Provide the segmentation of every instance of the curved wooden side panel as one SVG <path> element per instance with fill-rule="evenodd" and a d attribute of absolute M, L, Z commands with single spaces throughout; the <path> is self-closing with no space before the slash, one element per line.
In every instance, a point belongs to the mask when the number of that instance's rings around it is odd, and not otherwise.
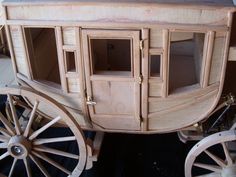
<path fill-rule="evenodd" d="M 214 106 L 217 99 L 218 88 L 213 87 L 211 90 L 203 89 L 202 92 L 209 91 L 203 95 L 199 94 L 195 96 L 190 96 L 183 99 L 169 98 L 164 101 L 158 100 L 160 101 L 151 102 L 149 103 L 150 107 L 149 106 L 149 111 L 155 111 L 157 112 L 150 113 L 148 117 L 149 117 L 149 131 L 166 132 L 180 129 L 196 123 L 205 117 Z"/>
<path fill-rule="evenodd" d="M 89 128 L 89 124 L 86 120 L 82 112 L 82 107 L 81 109 L 82 102 L 80 94 L 63 94 L 63 93 L 58 91 L 58 92 L 54 89 L 47 88 L 47 86 L 43 86 L 43 85 L 27 79 L 19 74 L 16 76 L 22 80 L 17 80 L 23 85 L 25 85 L 35 89 L 47 95 L 48 95 L 57 101 L 61 104 L 75 117 L 77 122 L 82 126 L 88 126 Z M 54 115 L 53 111 L 49 107 L 42 104 L 43 105 L 39 105 L 39 110 L 45 114 L 50 117 L 53 117 Z M 35 101 L 33 100 L 26 100 L 30 103 L 32 103 Z"/>

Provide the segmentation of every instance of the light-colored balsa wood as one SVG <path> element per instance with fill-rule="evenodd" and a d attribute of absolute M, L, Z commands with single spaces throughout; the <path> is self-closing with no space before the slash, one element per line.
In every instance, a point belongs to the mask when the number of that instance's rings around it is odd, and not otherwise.
<path fill-rule="evenodd" d="M 159 29 L 151 28 L 150 33 L 150 48 L 162 48 L 163 46 L 163 30 Z"/>
<path fill-rule="evenodd" d="M 162 8 L 158 6 L 158 4 L 150 6 L 132 6 L 132 10 L 130 5 L 123 6 L 118 4 L 115 6 L 112 4 L 107 4 L 98 6 L 94 5 L 89 5 L 77 6 L 73 5 L 61 6 L 57 5 L 53 6 L 26 6 L 22 7 L 18 6 L 9 6 L 7 9 L 8 14 L 8 18 L 13 20 L 17 19 L 26 20 L 60 20 L 64 21 L 68 20 L 73 21 L 114 21 L 115 18 L 117 21 L 130 22 L 134 21 L 145 22 L 160 22 L 190 24 L 199 24 L 222 25 L 227 25 L 227 20 L 226 9 L 211 9 L 207 8 L 199 9 L 179 8 L 168 7 Z M 89 13 L 92 9 L 93 13 Z M 21 12 L 23 8 L 24 13 Z M 46 14 L 52 14 L 49 16 Z"/>
<path fill-rule="evenodd" d="M 79 93 L 80 91 L 80 80 L 77 78 L 67 78 L 68 90 L 69 92 L 74 93 Z"/>
<path fill-rule="evenodd" d="M 197 102 L 195 101 L 191 102 L 180 108 L 180 107 L 175 109 L 175 110 L 161 114 L 156 114 L 149 118 L 149 126 L 150 130 L 156 130 L 168 132 L 174 129 L 180 129 L 180 128 L 188 126 L 197 122 L 201 119 L 205 117 L 207 112 L 211 109 L 211 107 L 215 100 L 215 96 L 217 92 L 214 92 L 210 94 L 201 98 L 199 98 Z"/>
<path fill-rule="evenodd" d="M 212 59 L 210 72 L 209 83 L 210 84 L 212 84 L 220 81 L 221 77 L 221 72 L 219 72 L 222 68 L 224 52 L 226 43 L 226 33 L 216 33 L 215 41 L 214 43 Z"/>
<path fill-rule="evenodd" d="M 169 96 L 168 98 L 149 98 L 149 113 L 153 113 L 158 112 L 167 111 L 170 109 L 172 109 L 181 105 L 188 105 L 189 102 L 192 102 L 200 97 L 204 96 L 204 95 L 212 92 L 218 88 L 220 84 L 216 84 L 204 89 L 201 89 L 190 92 L 187 94 L 183 95 L 183 93 L 178 95 Z"/>
<path fill-rule="evenodd" d="M 149 42 L 150 44 L 149 38 L 150 30 L 148 29 L 142 29 L 142 32 L 143 48 L 141 51 L 142 75 L 143 79 L 142 84 L 141 97 L 142 97 L 141 101 L 142 115 L 142 127 L 141 127 L 143 131 L 146 131 L 148 127 L 148 118 L 147 120 L 148 114 L 148 95 L 149 91 L 148 88 L 149 70 Z"/>
<path fill-rule="evenodd" d="M 210 71 L 212 59 L 214 43 L 215 37 L 215 32 L 213 31 L 209 31 L 207 35 L 207 39 L 204 40 L 208 40 L 207 42 L 208 44 L 206 55 L 204 58 L 205 58 L 205 62 L 206 63 L 202 64 L 202 69 L 201 73 L 205 75 L 202 76 L 201 74 L 202 78 L 203 76 L 202 81 L 202 86 L 203 88 L 207 87 L 209 83 Z M 206 49 L 205 50 L 206 52 Z"/>
<path fill-rule="evenodd" d="M 21 26 L 11 26 L 10 29 L 12 41 L 14 53 L 15 59 L 16 61 L 17 71 L 22 74 L 29 78 L 30 78 L 30 74 L 29 67 L 26 55 L 24 48 L 25 45 L 23 39 Z"/>
<path fill-rule="evenodd" d="M 169 30 L 164 30 L 163 33 L 163 44 L 164 48 L 162 60 L 163 76 L 163 86 L 162 95 L 163 97 L 167 97 L 168 93 L 169 81 L 169 55 L 170 39 L 170 35 Z"/>
<path fill-rule="evenodd" d="M 229 59 L 227 60 L 232 61 L 236 61 L 236 47 L 230 47 L 229 55 Z"/>
<path fill-rule="evenodd" d="M 139 81 L 140 71 L 140 59 L 139 42 L 140 44 L 139 35 L 139 31 L 134 31 L 94 30 L 82 30 L 83 44 L 83 48 L 85 68 L 88 103 L 89 112 L 92 120 L 95 124 L 108 129 L 133 129 L 135 130 L 140 129 L 140 85 Z M 126 39 L 130 40 L 130 50 L 131 54 L 129 58 L 131 61 L 131 66 L 130 71 L 125 72 L 113 71 L 105 70 L 107 71 L 98 72 L 94 69 L 95 67 L 95 62 L 100 63 L 93 58 L 95 55 L 91 49 L 91 40 L 93 39 Z M 106 52 L 101 59 L 103 60 L 107 57 Z M 102 40 L 101 43 L 100 47 L 104 45 Z M 129 75 L 122 75 L 126 73 Z"/>
<path fill-rule="evenodd" d="M 156 81 L 158 82 L 149 82 L 149 96 L 152 97 L 161 97 L 163 92 L 163 83 Z"/>
<path fill-rule="evenodd" d="M 0 86 L 2 86 L 16 84 L 15 79 L 12 63 L 12 61 L 7 57 L 2 55 L 2 57 L 0 54 L 0 73 L 1 71 L 0 78 Z"/>
<path fill-rule="evenodd" d="M 76 45 L 75 29 L 75 27 L 64 27 L 63 29 L 62 27 L 63 37 L 63 45 Z"/>

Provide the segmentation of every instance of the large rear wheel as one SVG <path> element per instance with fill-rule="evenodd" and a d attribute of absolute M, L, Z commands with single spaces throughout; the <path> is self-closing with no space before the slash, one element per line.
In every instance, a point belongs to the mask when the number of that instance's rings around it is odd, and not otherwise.
<path fill-rule="evenodd" d="M 86 146 L 81 128 L 71 115 L 66 110 L 66 109 L 51 98 L 41 93 L 28 89 L 19 87 L 13 88 L 5 87 L 7 88 L 0 88 L 0 95 L 7 95 L 7 104 L 9 108 L 6 114 L 0 113 L 0 161 L 12 162 L 7 166 L 10 166 L 9 171 L 3 175 L 10 177 L 17 171 L 16 167 L 18 163 L 23 163 L 25 174 L 29 177 L 39 176 L 39 174 L 32 174 L 32 168 L 37 168 L 41 176 L 49 177 L 53 175 L 52 172 L 58 171 L 56 172 L 65 176 L 77 177 L 81 174 L 85 166 L 87 155 Z M 34 101 L 32 108 L 28 110 L 28 115 L 22 115 L 19 112 L 20 107 L 17 103 L 17 100 L 22 100 L 22 98 L 27 98 Z M 37 117 L 39 116 L 38 112 L 40 105 L 47 106 L 56 116 L 50 120 L 43 118 L 38 122 Z M 73 150 L 69 148 L 64 149 L 66 144 L 73 146 Z M 66 161 L 70 164 L 68 166 L 64 165 Z"/>

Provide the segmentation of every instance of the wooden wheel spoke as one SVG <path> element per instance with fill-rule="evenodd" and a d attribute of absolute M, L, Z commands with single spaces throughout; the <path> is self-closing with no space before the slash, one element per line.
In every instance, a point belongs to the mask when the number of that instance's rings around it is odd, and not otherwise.
<path fill-rule="evenodd" d="M 38 153 L 34 151 L 32 151 L 33 154 L 39 158 L 47 162 L 58 169 L 62 171 L 68 175 L 71 175 L 71 172 L 70 171 L 66 169 L 62 166 L 46 156 L 46 155 L 41 154 L 43 153 Z"/>
<path fill-rule="evenodd" d="M 37 139 L 32 143 L 35 145 L 39 145 L 49 143 L 64 142 L 68 141 L 72 141 L 76 140 L 76 137 L 74 136 L 68 136 L 70 137 L 66 137 L 52 138 L 38 139 Z"/>
<path fill-rule="evenodd" d="M 11 136 L 9 132 L 5 129 L 1 127 L 0 128 L 0 133 L 1 133 L 6 136 L 10 138 Z"/>
<path fill-rule="evenodd" d="M 29 155 L 33 162 L 34 162 L 44 175 L 44 176 L 49 177 L 50 177 L 49 173 L 47 171 L 43 166 L 39 160 L 35 157 L 33 155 L 29 154 Z"/>
<path fill-rule="evenodd" d="M 70 158 L 79 160 L 79 155 L 77 155 L 70 153 L 59 150 L 46 147 L 42 146 L 37 146 L 39 147 L 35 147 L 34 150 L 42 152 L 44 152 L 52 154 L 61 156 Z"/>
<path fill-rule="evenodd" d="M 233 165 L 233 161 L 231 157 L 225 142 L 221 143 L 223 148 L 227 163 L 229 164 L 227 165 Z"/>
<path fill-rule="evenodd" d="M 11 177 L 13 174 L 14 170 L 17 160 L 15 157 L 11 168 L 9 173 L 8 177 Z"/>
<path fill-rule="evenodd" d="M 40 134 L 53 125 L 61 119 L 61 117 L 59 116 L 55 118 L 45 125 L 33 133 L 32 134 L 29 138 L 29 140 L 33 140 L 35 138 Z"/>
<path fill-rule="evenodd" d="M 3 124 L 10 134 L 12 136 L 16 135 L 15 134 L 15 131 L 13 126 L 11 124 L 0 111 L 0 119 Z"/>
<path fill-rule="evenodd" d="M 214 172 L 219 173 L 222 171 L 222 168 L 218 166 L 206 164 L 200 163 L 194 163 L 193 166 L 204 169 Z"/>
<path fill-rule="evenodd" d="M 8 143 L 0 143 L 0 149 L 7 149 L 8 147 Z"/>
<path fill-rule="evenodd" d="M 28 162 L 27 158 L 25 158 L 23 159 L 26 170 L 27 174 L 28 177 L 32 177 L 31 172 L 30 166 Z"/>
<path fill-rule="evenodd" d="M 0 160 L 2 160 L 10 155 L 8 151 L 6 152 L 0 156 Z"/>
<path fill-rule="evenodd" d="M 226 163 L 221 159 L 207 150 L 203 151 L 213 160 L 221 167 L 223 168 L 226 167 Z"/>
<path fill-rule="evenodd" d="M 20 125 L 16 112 L 15 105 L 14 107 L 12 96 L 9 94 L 7 94 L 10 106 L 11 111 L 15 126 L 16 134 L 19 135 L 21 134 L 21 129 Z"/>
<path fill-rule="evenodd" d="M 35 103 L 32 111 L 30 116 L 29 121 L 26 128 L 24 132 L 24 136 L 27 137 L 28 137 L 30 130 L 31 127 L 34 120 L 35 116 L 39 103 L 39 101 L 35 101 Z"/>
<path fill-rule="evenodd" d="M 0 142 L 8 142 L 10 138 L 2 135 L 0 135 Z"/>

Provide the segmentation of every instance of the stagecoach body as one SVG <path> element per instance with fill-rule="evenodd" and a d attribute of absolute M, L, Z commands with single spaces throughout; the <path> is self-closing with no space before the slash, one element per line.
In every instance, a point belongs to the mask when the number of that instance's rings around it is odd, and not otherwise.
<path fill-rule="evenodd" d="M 3 21 L 5 27 L 15 75 L 19 85 L 36 90 L 54 99 L 69 112 L 82 129 L 107 132 L 145 133 L 161 133 L 178 131 L 194 125 L 206 119 L 216 107 L 219 102 L 223 89 L 227 64 L 236 59 L 236 43 L 233 31 L 236 22 L 235 7 L 231 0 L 220 1 L 212 0 L 207 2 L 201 1 L 162 1 L 158 0 L 140 1 L 131 0 L 127 1 L 98 1 L 94 0 L 88 1 L 59 1 L 45 0 L 41 1 L 13 0 L 6 0 L 2 2 Z M 44 116 L 50 118 L 55 117 L 50 106 L 41 103 L 39 110 Z M 24 96 L 26 102 L 30 105 L 34 105 L 36 98 Z"/>

